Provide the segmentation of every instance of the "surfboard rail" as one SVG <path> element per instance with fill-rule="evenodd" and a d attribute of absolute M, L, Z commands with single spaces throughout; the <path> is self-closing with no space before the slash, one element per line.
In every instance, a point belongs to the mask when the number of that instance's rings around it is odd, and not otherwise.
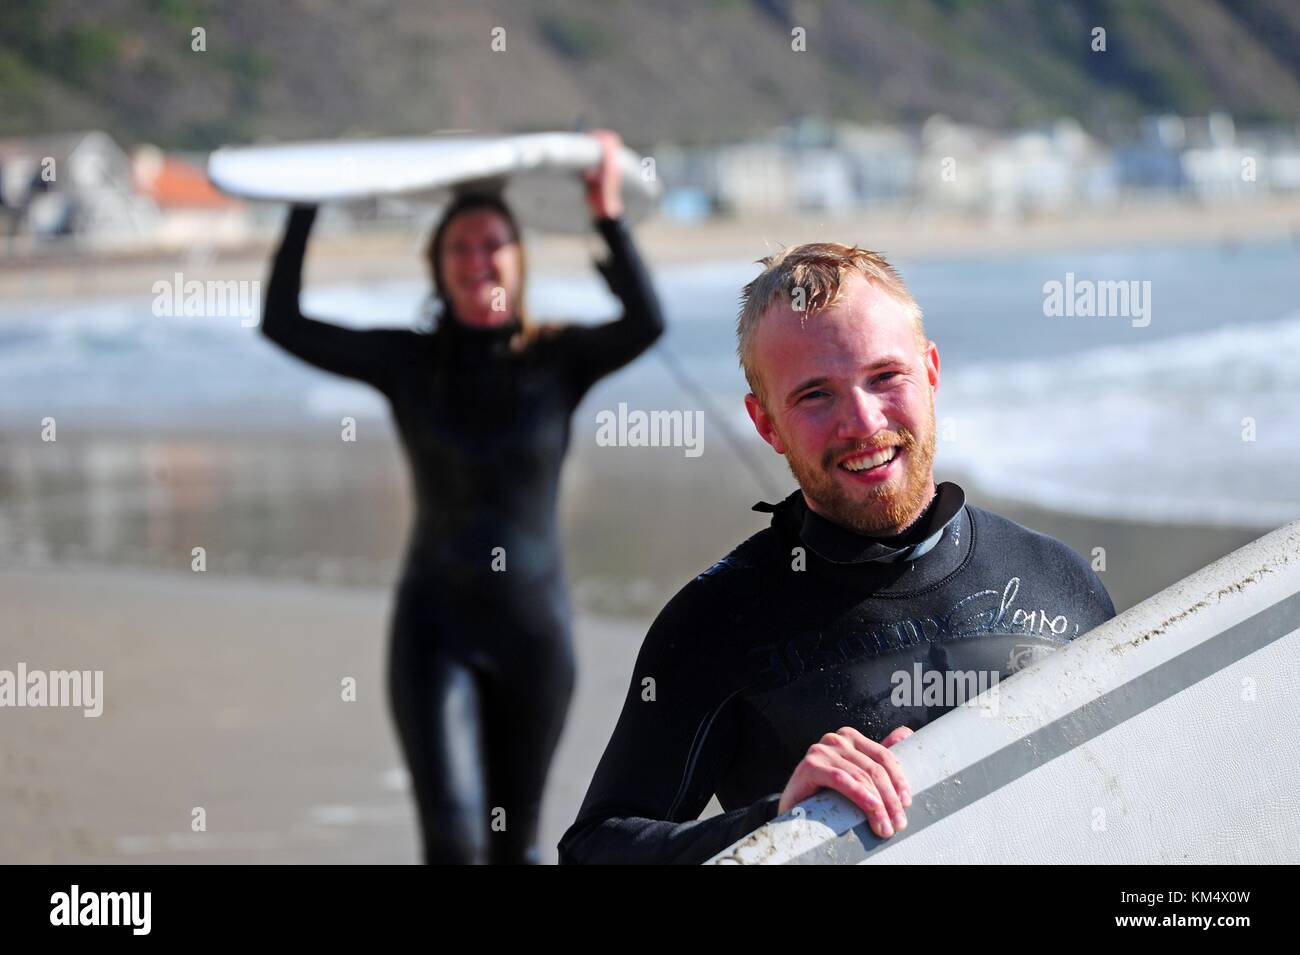
<path fill-rule="evenodd" d="M 957 707 L 892 748 L 901 761 L 914 793 L 907 829 L 884 841 L 874 836 L 856 805 L 826 789 L 712 857 L 706 864 L 1043 863 L 1300 863 L 1300 660 L 1300 520 L 1271 532 L 1176 583 L 998 684 L 970 705 Z"/>

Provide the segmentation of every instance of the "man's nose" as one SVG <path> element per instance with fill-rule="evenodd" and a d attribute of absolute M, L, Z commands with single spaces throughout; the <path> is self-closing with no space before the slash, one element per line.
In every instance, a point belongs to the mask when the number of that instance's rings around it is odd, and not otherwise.
<path fill-rule="evenodd" d="M 887 428 L 888 418 L 884 413 L 880 399 L 862 388 L 856 386 L 848 394 L 848 400 L 842 403 L 843 410 L 839 422 L 839 437 L 843 440 L 853 440 L 866 439 Z"/>

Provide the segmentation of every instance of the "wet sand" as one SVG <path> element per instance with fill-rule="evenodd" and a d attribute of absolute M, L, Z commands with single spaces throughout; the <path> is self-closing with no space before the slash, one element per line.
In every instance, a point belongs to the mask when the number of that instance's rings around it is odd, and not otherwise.
<path fill-rule="evenodd" d="M 147 571 L 49 569 L 6 573 L 0 583 L 7 621 L 0 635 L 0 669 L 103 669 L 103 713 L 95 718 L 69 708 L 4 708 L 0 766 L 0 861 L 7 863 L 409 863 L 418 861 L 414 812 L 388 714 L 382 676 L 388 592 Z M 575 630 L 584 666 L 544 806 L 544 855 L 553 863 L 556 841 L 571 822 L 618 709 L 642 628 L 626 622 L 583 615 Z M 343 679 L 355 679 L 355 702 L 342 701 Z M 206 832 L 191 829 L 196 807 L 205 812 Z"/>
<path fill-rule="evenodd" d="M 71 464 L 60 482 L 22 484 L 0 469 L 7 491 L 0 502 L 8 537 L 0 579 L 0 669 L 103 669 L 105 706 L 98 719 L 71 709 L 4 708 L 0 713 L 0 862 L 415 862 L 415 820 L 389 718 L 382 677 L 391 578 L 409 510 L 396 456 L 338 456 L 309 441 L 226 439 L 187 439 L 188 457 L 158 456 L 161 438 L 117 436 L 115 461 L 146 461 L 116 470 L 116 497 Z M 724 452 L 688 462 L 674 449 L 627 449 L 615 455 L 579 444 L 567 466 L 561 510 L 579 657 L 579 685 L 549 784 L 543 822 L 543 857 L 554 862 L 556 842 L 572 820 L 618 714 L 637 649 L 654 612 L 675 590 L 768 520 L 748 507 L 765 494 Z M 1251 529 L 1198 528 L 1097 520 L 997 501 L 966 484 L 970 500 L 1059 538 L 1085 555 L 1104 546 L 1108 564 L 1101 576 L 1120 611 L 1264 532 Z M 304 498 L 301 473 L 320 474 L 322 454 L 340 469 Z M 212 543 L 204 573 L 189 571 L 189 546 L 196 538 Z M 262 574 L 271 559 L 310 549 L 317 559 Z M 793 486 L 774 455 L 766 478 L 781 490 Z M 206 811 L 206 832 L 190 830 L 195 807 Z M 356 679 L 356 702 L 341 699 L 343 679 Z M 80 506 L 82 518 L 61 523 L 52 518 Z M 185 471 L 180 461 L 222 462 Z M 27 546 L 37 532 L 46 535 L 37 552 Z M 962 480 L 939 467 L 935 478 Z M 258 531 L 273 515 L 273 535 Z M 351 577 L 337 568 L 370 568 Z M 169 461 L 161 478 L 149 469 Z M 266 462 L 280 462 L 273 481 Z"/>
<path fill-rule="evenodd" d="M 27 435 L 0 432 L 0 569 L 131 567 L 159 571 L 189 571 L 194 547 L 203 547 L 209 573 L 384 590 L 395 583 L 413 509 L 403 457 L 389 426 L 364 427 L 365 439 L 353 445 L 306 434 L 64 432 L 49 445 Z M 782 459 L 754 441 L 752 473 L 723 441 L 696 459 L 672 448 L 600 448 L 577 428 L 561 482 L 560 519 L 567 571 L 577 606 L 594 613 L 643 619 L 652 615 L 681 585 L 769 522 L 751 507 L 757 500 L 779 501 L 795 487 Z M 1058 538 L 1092 560 L 1094 548 L 1104 548 L 1106 563 L 1101 575 L 1121 610 L 1271 529 L 1109 520 L 1065 513 L 999 498 L 943 466 L 942 448 L 936 459 L 936 481 L 953 480 L 965 487 L 969 500 Z"/>

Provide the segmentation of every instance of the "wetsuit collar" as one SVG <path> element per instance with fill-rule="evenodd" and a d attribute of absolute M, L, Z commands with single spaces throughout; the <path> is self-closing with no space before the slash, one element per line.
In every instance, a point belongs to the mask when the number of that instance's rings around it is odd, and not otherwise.
<path fill-rule="evenodd" d="M 441 320 L 440 326 L 448 337 L 459 342 L 488 344 L 510 340 L 522 327 L 519 318 L 515 316 L 507 323 L 490 327 L 470 326 L 465 324 L 448 312 Z"/>
<path fill-rule="evenodd" d="M 937 486 L 935 495 L 925 512 L 903 533 L 892 537 L 877 538 L 861 535 L 824 518 L 808 508 L 801 491 L 797 490 L 779 504 L 760 502 L 753 506 L 753 510 L 773 513 L 773 525 L 779 523 L 792 532 L 820 557 L 832 563 L 847 564 L 870 562 L 891 562 L 917 560 L 932 549 L 942 537 L 945 530 L 966 504 L 964 490 L 954 482 L 943 482 Z"/>

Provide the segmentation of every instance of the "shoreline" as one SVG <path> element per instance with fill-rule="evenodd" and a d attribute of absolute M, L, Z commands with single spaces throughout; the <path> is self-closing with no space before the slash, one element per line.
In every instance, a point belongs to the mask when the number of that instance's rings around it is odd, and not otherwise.
<path fill-rule="evenodd" d="M 660 218 L 647 221 L 634 229 L 638 245 L 650 268 L 754 261 L 784 245 L 813 241 L 859 243 L 882 251 L 891 258 L 935 258 L 1003 255 L 1162 243 L 1247 243 L 1277 241 L 1300 243 L 1300 197 L 1272 198 L 1203 205 L 1185 200 L 1132 200 L 1098 211 L 1074 210 L 1070 213 L 999 224 L 983 217 L 898 208 L 856 209 L 844 214 L 753 215 L 682 224 Z M 0 296 L 37 300 L 128 295 L 151 296 L 152 282 L 172 279 L 177 270 L 197 281 L 248 281 L 266 278 L 277 236 L 273 235 L 238 249 L 216 249 L 198 245 L 179 251 L 57 259 L 0 257 Z M 341 234 L 324 232 L 314 235 L 305 268 L 305 285 L 315 282 L 350 283 L 428 280 L 420 252 L 423 237 L 410 225 L 392 230 Z M 543 272 L 586 271 L 599 244 L 594 232 L 589 236 L 526 236 L 530 267 Z"/>
<path fill-rule="evenodd" d="M 247 433 L 95 431 L 61 433 L 57 448 L 0 429 L 0 440 L 22 480 L 10 496 L 0 567 L 10 570 L 92 571 L 120 564 L 142 574 L 189 568 L 193 546 L 202 545 L 209 572 L 239 578 L 253 574 L 270 583 L 310 582 L 354 592 L 389 587 L 398 577 L 414 511 L 408 472 L 396 438 L 387 427 L 345 454 L 333 439 L 293 430 Z M 681 586 L 769 522 L 750 505 L 793 490 L 793 482 L 777 456 L 759 458 L 769 492 L 741 473 L 730 449 L 708 461 L 655 457 L 653 450 L 612 456 L 578 442 L 571 450 L 561 483 L 558 514 L 565 565 L 576 606 L 588 612 L 632 620 L 656 612 Z M 935 481 L 953 480 L 966 490 L 968 501 L 1060 540 L 1087 558 L 1097 546 L 1105 548 L 1109 571 L 1102 576 L 1120 611 L 1272 529 L 1243 523 L 1179 522 L 1072 511 L 999 495 L 943 461 L 936 458 Z M 99 472 L 111 460 L 112 473 Z"/>

